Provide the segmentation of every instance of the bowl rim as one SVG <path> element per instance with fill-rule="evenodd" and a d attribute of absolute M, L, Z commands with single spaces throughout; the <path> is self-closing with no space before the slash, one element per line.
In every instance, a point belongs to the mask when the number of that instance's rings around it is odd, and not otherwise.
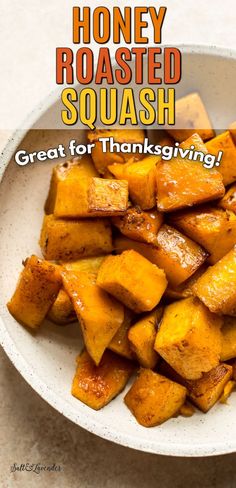
<path fill-rule="evenodd" d="M 104 424 L 96 420 L 96 414 L 92 422 L 87 418 L 86 413 L 80 412 L 70 405 L 70 409 L 65 408 L 67 401 L 63 399 L 51 390 L 37 374 L 31 370 L 29 365 L 23 356 L 19 352 L 4 323 L 4 319 L 0 316 L 0 343 L 5 352 L 15 367 L 31 387 L 50 405 L 71 421 L 90 432 L 102 438 L 123 446 L 150 453 L 172 456 L 193 457 L 197 457 L 212 456 L 231 453 L 236 451 L 236 439 L 226 442 L 219 442 L 213 446 L 209 443 L 201 446 L 193 446 L 191 442 L 183 446 L 180 442 L 175 444 L 174 450 L 169 444 L 158 443 L 158 438 L 154 441 L 145 440 L 128 434 L 118 434 L 115 428 L 108 430 Z M 58 100 L 58 95 L 60 90 L 56 89 L 43 99 L 44 100 L 33 109 L 27 118 L 24 123 L 24 129 L 16 129 L 8 140 L 1 154 L 0 175 L 0 184 L 6 169 L 13 155 L 19 144 L 36 121 L 50 106 Z M 198 44 L 174 44 L 184 53 L 189 53 L 207 55 L 211 55 L 224 58 L 236 60 L 236 50 L 214 46 L 210 46 Z M 163 43 L 162 47 L 166 47 Z"/>

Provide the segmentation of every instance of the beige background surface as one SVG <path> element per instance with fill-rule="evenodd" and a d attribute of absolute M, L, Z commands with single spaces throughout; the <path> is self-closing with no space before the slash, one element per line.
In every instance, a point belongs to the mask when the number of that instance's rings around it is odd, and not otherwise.
<path fill-rule="evenodd" d="M 90 488 L 182 488 L 186 487 L 197 488 L 236 488 L 236 454 L 211 458 L 190 459 L 186 458 L 173 458 L 147 454 L 122 447 L 101 439 L 83 430 L 66 419 L 48 405 L 30 388 L 11 364 L 5 354 L 1 351 L 0 387 L 1 403 L 0 428 L 1 455 L 0 484 L 1 488 L 69 488 L 73 487 Z M 45 473 L 37 474 L 30 472 L 10 473 L 10 466 L 15 462 L 19 464 L 24 463 L 59 464 L 63 470 L 58 473 Z"/>
<path fill-rule="evenodd" d="M 38 488 L 56 488 L 78 487 L 85 488 L 114 488 L 118 487 L 179 488 L 186 486 L 193 488 L 232 488 L 236 486 L 236 454 L 214 458 L 196 459 L 171 458 L 146 454 L 111 444 L 81 429 L 64 418 L 43 401 L 21 377 L 4 354 L 0 349 L 0 396 L 1 400 L 0 417 L 0 488 Z M 27 114 L 53 87 L 51 73 L 54 51 L 56 44 L 69 45 L 68 40 L 70 26 L 64 12 L 66 7 L 77 3 L 70 0 L 24 0 L 0 0 L 1 11 L 0 22 L 0 41 L 5 53 L 1 58 L 1 108 L 0 127 L 4 127 L 4 117 L 3 104 L 7 96 L 12 97 L 13 88 L 21 119 L 25 118 Z M 236 41 L 234 16 L 235 0 L 215 0 L 183 1 L 168 0 L 162 4 L 171 6 L 168 28 L 165 32 L 165 43 L 196 43 L 236 47 Z M 42 473 L 38 475 L 31 472 L 10 473 L 10 466 L 14 463 L 20 464 L 25 462 L 61 465 L 62 471 L 58 473 Z M 0 152 L 9 134 L 0 131 Z M 14 58 L 13 69 L 9 67 L 9 59 L 13 59 L 16 44 L 18 55 Z M 91 1 L 86 4 L 100 5 L 99 0 Z M 128 4 L 124 0 L 112 4 Z M 35 55 L 40 41 L 40 48 Z"/>

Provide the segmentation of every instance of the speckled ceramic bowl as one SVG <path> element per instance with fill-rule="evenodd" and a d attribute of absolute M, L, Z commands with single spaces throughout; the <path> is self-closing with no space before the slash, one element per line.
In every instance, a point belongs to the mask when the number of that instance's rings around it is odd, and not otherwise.
<path fill-rule="evenodd" d="M 2 345 L 15 366 L 31 386 L 50 404 L 69 419 L 88 430 L 102 437 L 129 447 L 149 452 L 177 456 L 204 456 L 228 453 L 236 450 L 236 395 L 232 395 L 227 406 L 218 404 L 206 415 L 199 412 L 190 418 L 174 418 L 159 427 L 147 429 L 140 426 L 123 403 L 124 393 L 120 395 L 101 411 L 96 412 L 81 403 L 71 396 L 70 391 L 71 383 L 75 368 L 75 359 L 81 346 L 80 330 L 77 323 L 61 328 L 47 322 L 35 336 L 15 321 L 6 310 L 6 303 L 14 289 L 21 266 L 22 259 L 32 253 L 39 253 L 38 239 L 43 216 L 43 205 L 48 188 L 51 169 L 54 163 L 37 163 L 24 167 L 18 167 L 14 162 L 12 156 L 18 146 L 29 151 L 51 147 L 75 137 L 75 131 L 42 131 L 17 132 L 9 142 L 1 158 L 0 213 L 0 276 L 1 304 L 0 337 Z M 183 68 L 184 80 L 181 85 L 179 95 L 195 90 L 201 93 L 214 123 L 223 128 L 236 118 L 234 99 L 236 71 L 236 55 L 228 51 L 196 47 L 185 47 Z M 40 116 L 51 116 L 55 106 L 49 101 L 43 108 L 35 111 L 30 120 L 29 129 Z M 84 139 L 85 134 L 81 131 L 76 133 L 77 142 Z"/>

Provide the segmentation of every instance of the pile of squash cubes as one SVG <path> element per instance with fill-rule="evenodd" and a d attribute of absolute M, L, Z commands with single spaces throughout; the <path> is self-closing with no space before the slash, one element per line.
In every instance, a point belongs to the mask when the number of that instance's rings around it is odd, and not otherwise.
<path fill-rule="evenodd" d="M 38 328 L 45 318 L 62 325 L 78 320 L 84 339 L 84 348 L 77 358 L 77 367 L 72 386 L 72 395 L 93 409 L 101 409 L 124 389 L 130 377 L 134 375 L 133 383 L 125 397 L 125 403 L 141 425 L 148 427 L 158 425 L 178 414 L 189 416 L 195 412 L 195 407 L 207 413 L 217 401 L 225 402 L 235 385 L 236 373 L 236 233 L 236 123 L 216 137 L 201 99 L 195 92 L 177 101 L 177 113 L 190 122 L 192 129 L 174 130 L 157 134 L 159 145 L 173 145 L 177 140 L 183 149 L 194 145 L 196 150 L 217 155 L 220 149 L 224 152 L 219 168 L 205 169 L 201 162 L 177 158 L 165 162 L 160 156 L 102 152 L 100 137 L 113 137 L 115 142 L 144 142 L 145 134 L 143 130 L 97 130 L 88 133 L 88 140 L 96 144 L 91 157 L 87 155 L 58 165 L 53 169 L 40 240 L 43 259 L 33 255 L 26 260 L 15 292 L 8 304 L 9 311 L 18 322 L 33 329 Z"/>

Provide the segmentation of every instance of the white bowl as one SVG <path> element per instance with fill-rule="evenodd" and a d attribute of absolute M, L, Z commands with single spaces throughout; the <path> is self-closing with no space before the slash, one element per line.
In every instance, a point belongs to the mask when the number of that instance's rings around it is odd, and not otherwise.
<path fill-rule="evenodd" d="M 1 292 L 0 315 L 0 337 L 2 346 L 15 366 L 30 385 L 51 405 L 69 419 L 93 433 L 112 441 L 133 448 L 154 453 L 178 456 L 202 456 L 228 453 L 236 450 L 236 395 L 232 395 L 227 406 L 218 404 L 206 415 L 199 412 L 190 418 L 175 418 L 158 427 L 146 429 L 138 424 L 123 402 L 124 392 L 101 411 L 95 412 L 71 396 L 70 389 L 75 367 L 75 359 L 81 347 L 81 338 L 78 323 L 61 328 L 47 322 L 35 336 L 16 322 L 6 309 L 6 303 L 14 290 L 23 259 L 32 253 L 41 253 L 37 244 L 43 216 L 43 205 L 48 188 L 51 168 L 56 162 L 48 163 L 39 162 L 23 167 L 17 166 L 11 158 L 18 146 L 29 151 L 52 147 L 56 144 L 76 137 L 78 142 L 84 138 L 84 132 L 65 131 L 31 131 L 23 133 L 18 131 L 9 142 L 2 156 L 1 165 L 1 174 L 5 170 L 0 187 L 0 286 Z M 195 89 L 200 92 L 206 104 L 213 122 L 216 126 L 224 128 L 236 118 L 235 108 L 235 98 L 236 55 L 228 51 L 198 47 L 184 47 L 183 81 L 178 89 L 179 96 Z M 47 101 L 46 106 L 35 111 L 30 121 L 31 126 L 38 118 L 51 116 L 55 107 Z"/>

